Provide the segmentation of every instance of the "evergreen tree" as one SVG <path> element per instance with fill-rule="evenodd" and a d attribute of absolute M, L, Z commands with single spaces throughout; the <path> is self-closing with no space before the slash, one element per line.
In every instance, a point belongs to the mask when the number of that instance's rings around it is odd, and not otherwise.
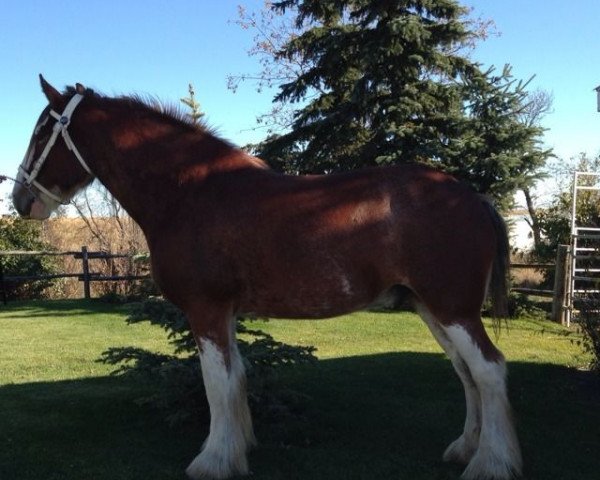
<path fill-rule="evenodd" d="M 199 123 L 200 119 L 205 115 L 201 110 L 200 105 L 196 100 L 195 95 L 195 91 L 194 86 L 190 83 L 188 86 L 189 97 L 181 98 L 180 101 L 186 105 L 191 110 L 187 114 L 194 123 Z"/>
<path fill-rule="evenodd" d="M 508 198 L 515 189 L 533 181 L 536 172 L 549 153 L 538 148 L 537 141 L 542 129 L 518 121 L 526 99 L 525 84 L 513 80 L 509 66 L 498 73 L 493 69 L 484 71 L 465 55 L 465 50 L 480 34 L 472 29 L 466 9 L 453 0 L 283 0 L 272 4 L 281 13 L 296 11 L 296 26 L 302 33 L 290 38 L 276 55 L 281 60 L 300 59 L 305 67 L 294 79 L 280 86 L 275 102 L 298 102 L 293 123 L 288 133 L 272 136 L 255 147 L 256 152 L 278 169 L 292 173 L 323 173 L 386 164 L 422 162 L 436 165 L 471 183 L 477 190 L 501 198 Z"/>
<path fill-rule="evenodd" d="M 132 346 L 128 347 L 113 347 L 103 352 L 100 362 L 119 366 L 114 373 L 132 375 L 147 381 L 157 388 L 149 395 L 145 392 L 138 402 L 151 404 L 165 411 L 167 421 L 171 424 L 179 424 L 197 416 L 198 412 L 209 413 L 201 371 L 199 367 L 196 343 L 183 312 L 174 305 L 162 298 L 151 297 L 132 305 L 128 323 L 150 322 L 163 328 L 173 349 L 171 354 L 151 351 Z M 238 319 L 236 329 L 242 338 L 238 338 L 237 344 L 243 357 L 247 375 L 249 400 L 256 421 L 265 418 L 280 418 L 286 415 L 293 415 L 295 410 L 300 407 L 303 399 L 302 395 L 285 388 L 278 381 L 281 368 L 313 363 L 316 359 L 314 347 L 288 345 L 277 341 L 265 332 L 248 326 L 249 319 Z"/>

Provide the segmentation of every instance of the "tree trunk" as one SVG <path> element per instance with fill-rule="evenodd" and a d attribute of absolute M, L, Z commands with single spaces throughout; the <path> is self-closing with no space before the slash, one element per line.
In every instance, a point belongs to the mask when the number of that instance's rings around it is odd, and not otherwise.
<path fill-rule="evenodd" d="M 541 231 L 537 214 L 535 206 L 534 206 L 529 187 L 523 187 L 522 191 L 523 191 L 525 198 L 527 207 L 530 217 L 531 221 L 528 222 L 532 230 L 533 235 L 534 245 L 536 249 L 540 246 L 541 242 Z"/>

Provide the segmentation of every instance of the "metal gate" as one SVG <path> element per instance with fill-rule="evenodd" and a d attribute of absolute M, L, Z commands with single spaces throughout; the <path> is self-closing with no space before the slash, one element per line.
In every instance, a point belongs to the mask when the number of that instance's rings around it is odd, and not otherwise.
<path fill-rule="evenodd" d="M 598 224 L 592 225 L 582 225 L 577 221 L 585 202 L 600 202 L 600 173 L 575 172 L 573 180 L 571 222 L 571 243 L 569 263 L 569 280 L 568 284 L 566 322 L 567 327 L 570 323 L 573 315 L 578 309 L 578 303 L 585 295 L 596 294 L 600 293 L 599 287 L 600 283 L 600 228 Z"/>

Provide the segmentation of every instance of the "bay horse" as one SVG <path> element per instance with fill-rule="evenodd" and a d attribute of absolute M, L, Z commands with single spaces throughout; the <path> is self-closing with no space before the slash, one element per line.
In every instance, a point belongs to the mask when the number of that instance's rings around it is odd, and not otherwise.
<path fill-rule="evenodd" d="M 245 371 L 235 340 L 235 316 L 242 314 L 291 318 L 327 318 L 364 308 L 386 293 L 407 291 L 426 324 L 451 361 L 463 385 L 466 398 L 466 419 L 462 433 L 446 450 L 443 459 L 465 464 L 464 479 L 509 479 L 521 475 L 522 461 L 507 394 L 505 359 L 485 332 L 481 319 L 481 308 L 488 289 L 498 310 L 506 300 L 507 238 L 504 222 L 490 202 L 450 176 L 427 167 L 415 165 L 382 167 L 331 175 L 293 176 L 274 172 L 263 161 L 236 148 L 202 127 L 185 120 L 183 115 L 135 97 L 106 97 L 77 84 L 60 93 L 40 76 L 41 87 L 49 103 L 39 117 L 13 191 L 14 208 L 24 217 L 44 219 L 97 177 L 142 228 L 149 246 L 154 279 L 166 298 L 184 310 L 197 344 L 211 416 L 209 433 L 201 451 L 186 470 L 190 478 L 225 478 L 248 473 L 247 450 L 256 443 L 245 391 Z"/>

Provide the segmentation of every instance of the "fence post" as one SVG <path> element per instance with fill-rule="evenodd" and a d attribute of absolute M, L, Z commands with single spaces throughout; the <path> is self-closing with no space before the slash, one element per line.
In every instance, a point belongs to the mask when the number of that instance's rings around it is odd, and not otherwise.
<path fill-rule="evenodd" d="M 2 300 L 4 305 L 7 305 L 7 300 L 6 285 L 4 273 L 3 263 L 0 257 L 0 286 L 2 290 Z"/>
<path fill-rule="evenodd" d="M 82 265 L 84 288 L 84 299 L 91 299 L 90 288 L 90 279 L 88 257 L 88 253 L 87 246 L 81 246 L 82 261 Z"/>
<path fill-rule="evenodd" d="M 568 267 L 567 257 L 568 245 L 558 245 L 556 259 L 556 263 L 553 293 L 552 314 L 552 321 L 565 324 L 565 319 L 567 304 L 567 291 L 566 287 L 567 277 L 567 265 Z"/>

